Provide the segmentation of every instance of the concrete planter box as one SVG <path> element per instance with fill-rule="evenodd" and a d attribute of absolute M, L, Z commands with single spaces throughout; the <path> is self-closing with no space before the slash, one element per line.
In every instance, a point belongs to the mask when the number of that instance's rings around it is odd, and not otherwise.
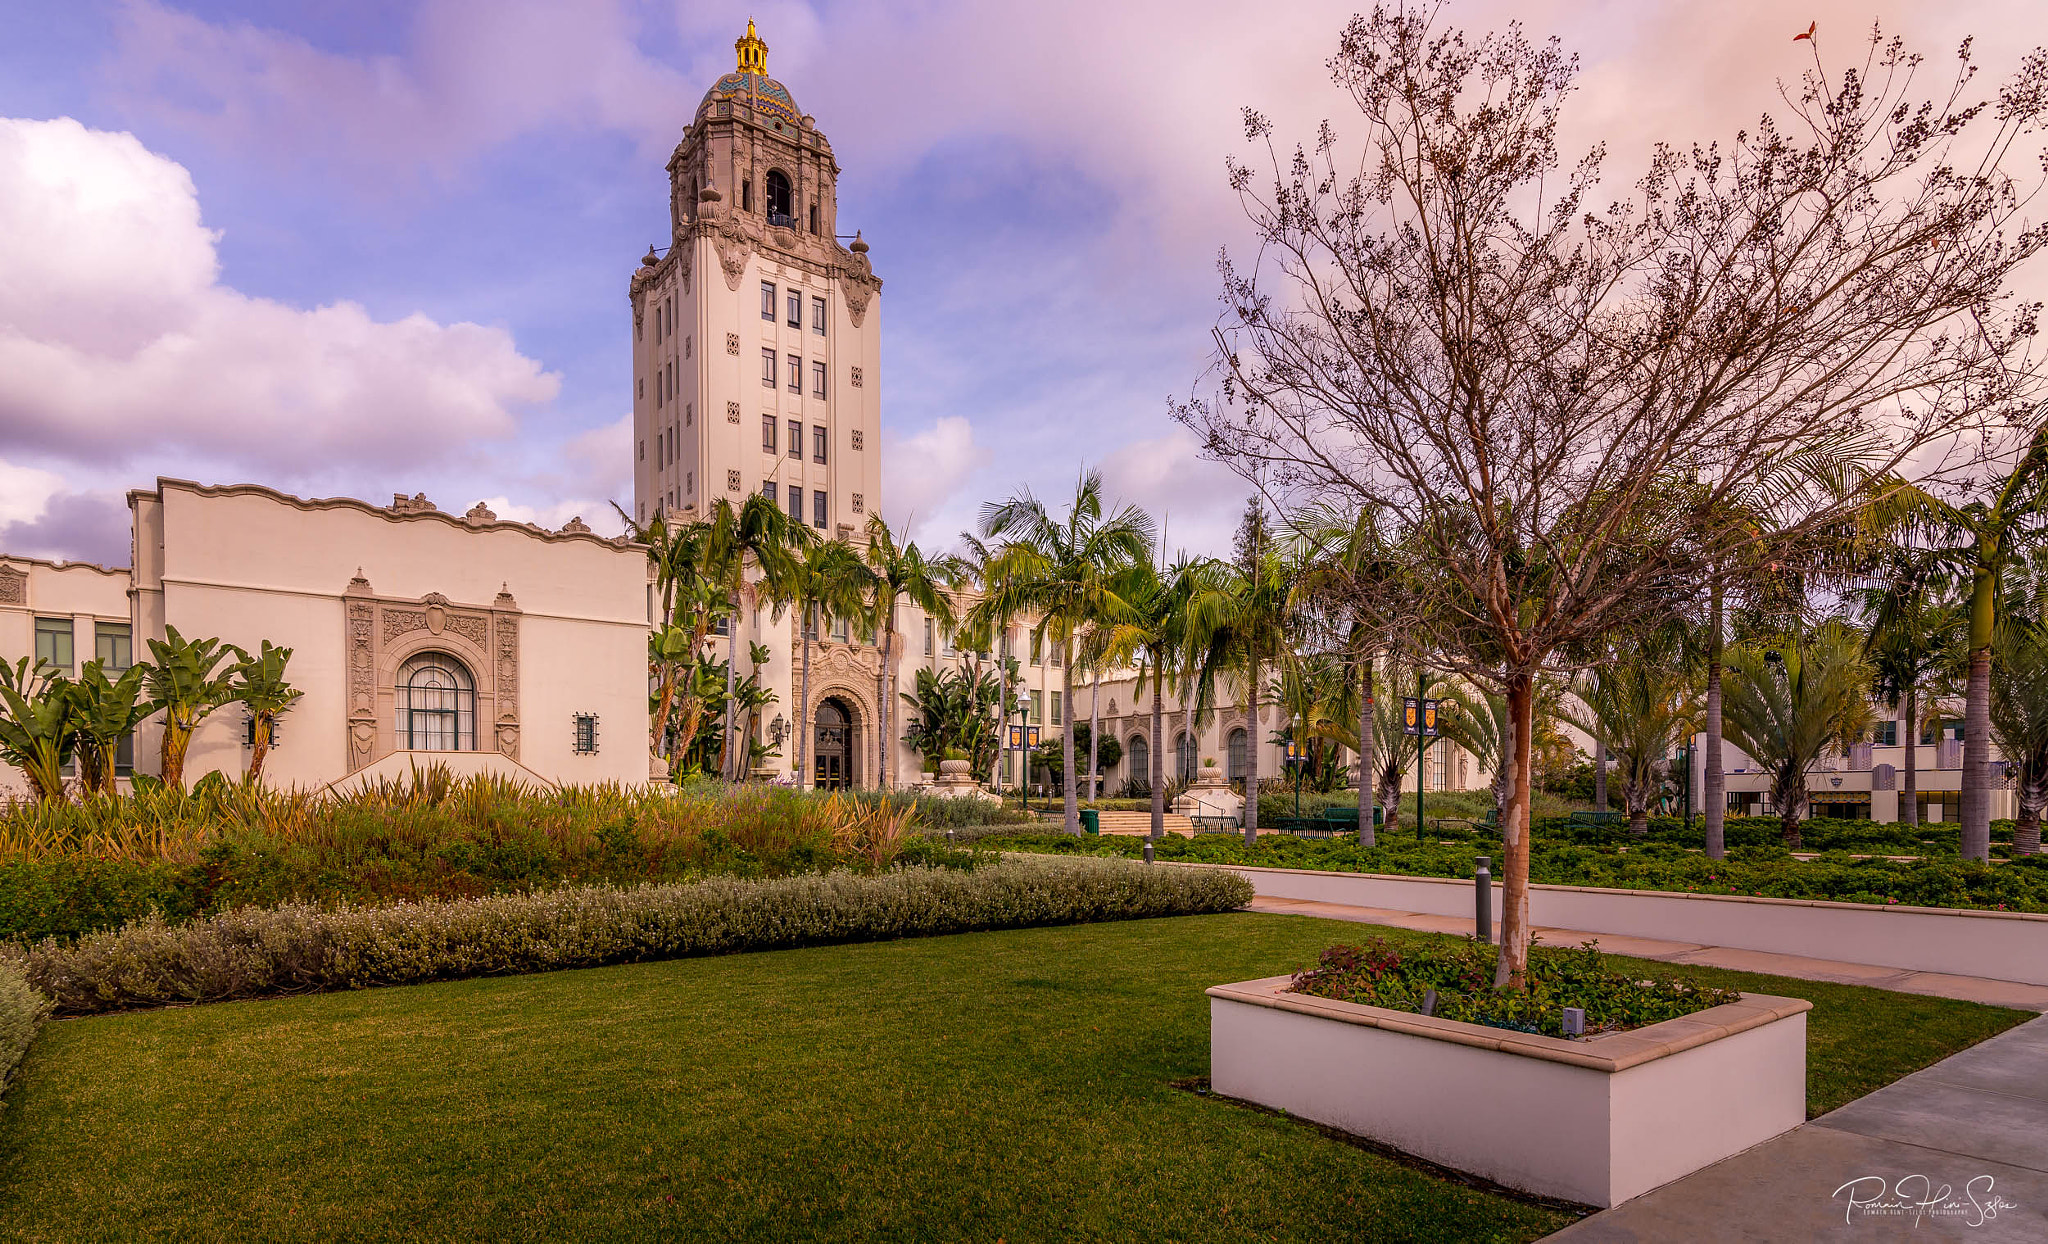
<path fill-rule="evenodd" d="M 1530 917 L 1534 925 L 1765 951 L 1879 966 L 2048 985 L 2048 915 L 1714 894 L 1535 884 L 1529 886 Z M 1472 880 L 1240 866 L 1191 865 L 1228 868 L 1252 882 L 1258 895 L 1471 918 L 1474 904 Z M 1504 898 L 1496 882 L 1494 909 L 1498 921 Z"/>
<path fill-rule="evenodd" d="M 1212 1087 L 1217 1093 L 1276 1108 L 1526 1192 L 1607 1208 L 1801 1125 L 1806 1115 L 1806 1000 L 1758 995 L 1644 1028 L 1569 1041 L 1286 992 L 1290 976 L 1211 987 Z"/>

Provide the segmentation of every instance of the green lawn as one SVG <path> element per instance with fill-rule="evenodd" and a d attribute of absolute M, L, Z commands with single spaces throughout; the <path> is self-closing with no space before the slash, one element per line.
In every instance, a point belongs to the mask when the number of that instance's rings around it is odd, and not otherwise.
<path fill-rule="evenodd" d="M 352 1238 L 357 1239 L 1340 1239 L 1530 1240 L 1562 1225 L 1568 1216 L 1438 1179 L 1290 1121 L 1171 1087 L 1208 1071 L 1206 985 L 1295 969 L 1332 940 L 1359 940 L 1376 930 L 1297 917 L 1229 915 L 992 933 L 747 955 L 118 1015 L 51 1024 L 0 1109 L 0 1236 L 27 1240 Z M 1700 978 L 1811 998 L 1812 1104 L 1833 1105 L 2024 1018 L 2020 1013 L 1861 989 L 1697 969 Z"/>

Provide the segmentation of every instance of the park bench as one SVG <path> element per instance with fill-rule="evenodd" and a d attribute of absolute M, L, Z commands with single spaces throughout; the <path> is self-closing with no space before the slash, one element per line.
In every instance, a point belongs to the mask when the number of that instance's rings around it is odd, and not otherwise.
<path fill-rule="evenodd" d="M 1574 826 L 1603 827 L 1620 825 L 1626 822 L 1626 813 L 1610 811 L 1605 812 L 1595 811 L 1575 811 L 1568 816 L 1567 825 Z"/>

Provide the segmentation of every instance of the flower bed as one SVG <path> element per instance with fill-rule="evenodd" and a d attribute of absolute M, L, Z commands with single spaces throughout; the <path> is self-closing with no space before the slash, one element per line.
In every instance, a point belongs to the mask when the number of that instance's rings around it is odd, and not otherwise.
<path fill-rule="evenodd" d="M 1295 975 L 1290 987 L 1293 992 L 1420 1014 L 1433 991 L 1433 1015 L 1448 1019 L 1562 1038 L 1562 1009 L 1569 1007 L 1584 1010 L 1584 1034 L 1629 1030 L 1741 1000 L 1735 992 L 1696 986 L 1669 976 L 1642 979 L 1610 971 L 1593 942 L 1574 950 L 1533 948 L 1525 989 L 1499 992 L 1492 987 L 1497 949 L 1478 943 L 1445 945 L 1404 953 L 1380 937 L 1363 946 L 1335 944 L 1323 952 L 1317 965 Z"/>

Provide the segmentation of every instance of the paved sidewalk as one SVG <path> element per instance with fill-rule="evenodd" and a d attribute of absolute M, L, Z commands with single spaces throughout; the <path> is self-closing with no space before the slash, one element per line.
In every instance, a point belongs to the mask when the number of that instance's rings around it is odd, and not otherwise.
<path fill-rule="evenodd" d="M 2048 1017 L 2012 1029 L 1780 1136 L 1580 1222 L 1548 1238 L 1567 1244 L 1685 1241 L 1931 1240 L 2037 1244 L 2048 1239 Z M 1886 1203 L 1859 1209 L 1849 1203 L 1855 1200 Z"/>
<path fill-rule="evenodd" d="M 1555 946 L 1574 946 L 1597 939 L 1603 951 L 1633 957 L 1880 988 L 2037 1011 L 2048 1011 L 2048 987 L 2012 982 L 1614 934 L 1538 926 L 1534 933 L 1542 942 Z M 1463 935 L 1473 932 L 1472 919 L 1394 910 L 1260 896 L 1248 905 L 1252 912 L 1299 915 Z M 2042 1067 L 2044 1082 L 2048 1082 L 2048 1066 Z"/>

